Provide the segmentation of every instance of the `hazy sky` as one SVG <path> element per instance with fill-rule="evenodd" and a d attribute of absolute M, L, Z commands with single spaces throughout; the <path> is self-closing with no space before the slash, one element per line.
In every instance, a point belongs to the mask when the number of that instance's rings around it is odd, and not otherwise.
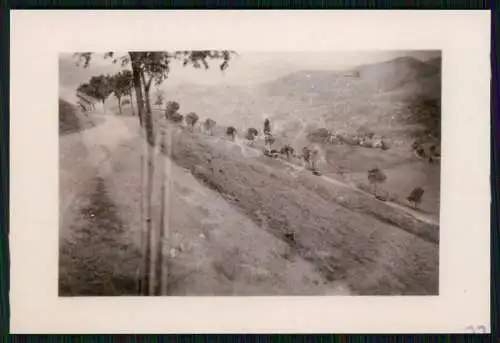
<path fill-rule="evenodd" d="M 402 56 L 412 56 L 421 60 L 427 60 L 441 55 L 439 51 L 397 51 L 365 52 L 294 52 L 268 53 L 242 52 L 230 62 L 230 67 L 222 73 L 216 66 L 208 70 L 188 68 L 184 68 L 180 65 L 173 65 L 168 80 L 164 83 L 165 87 L 174 86 L 180 83 L 216 84 L 256 84 L 274 79 L 289 73 L 300 70 L 323 70 L 348 69 L 355 66 L 389 60 Z M 90 74 L 113 73 L 120 69 L 118 65 L 113 65 L 110 60 L 104 60 L 101 54 L 96 54 L 91 65 L 87 70 L 83 71 L 81 67 L 77 67 L 71 54 L 61 54 L 60 69 L 62 86 L 73 88 L 79 84 L 88 80 Z"/>

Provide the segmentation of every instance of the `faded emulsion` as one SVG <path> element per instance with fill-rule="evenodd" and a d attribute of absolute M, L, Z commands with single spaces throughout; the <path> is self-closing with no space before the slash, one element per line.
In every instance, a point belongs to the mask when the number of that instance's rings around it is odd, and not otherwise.
<path fill-rule="evenodd" d="M 439 295 L 439 234 L 441 143 L 441 51 L 376 52 L 286 53 L 241 53 L 234 51 L 137 51 L 125 52 L 60 54 L 59 59 L 60 82 L 59 99 L 60 188 L 59 296 L 168 296 L 367 295 Z"/>

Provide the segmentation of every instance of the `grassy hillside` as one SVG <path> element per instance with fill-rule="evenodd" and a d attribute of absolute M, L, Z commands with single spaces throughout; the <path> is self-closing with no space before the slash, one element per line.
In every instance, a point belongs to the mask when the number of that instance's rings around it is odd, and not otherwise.
<path fill-rule="evenodd" d="M 316 127 L 325 127 L 331 131 L 338 130 L 353 134 L 361 127 L 369 127 L 377 134 L 384 135 L 390 142 L 407 144 L 415 138 L 427 140 L 428 130 L 438 136 L 439 131 L 434 122 L 428 122 L 419 118 L 421 110 L 420 105 L 426 101 L 440 100 L 441 71 L 434 60 L 431 65 L 409 57 L 405 57 L 386 62 L 362 66 L 348 73 L 342 72 L 304 71 L 293 74 L 264 85 L 264 92 L 273 96 L 281 96 L 300 103 L 300 111 L 289 111 L 276 114 L 275 120 L 287 122 L 287 128 L 292 134 L 305 133 Z M 301 131 L 293 128 L 295 126 L 306 130 Z M 305 120 L 310 128 L 304 127 Z M 438 108 L 435 112 L 440 115 Z"/>
<path fill-rule="evenodd" d="M 216 120 L 222 133 L 225 126 L 231 125 L 236 127 L 242 137 L 247 128 L 253 126 L 261 131 L 264 118 L 271 117 L 276 141 L 273 146 L 277 149 L 289 142 L 298 152 L 304 146 L 310 144 L 310 133 L 320 128 L 354 134 L 364 128 L 384 137 L 391 147 L 387 151 L 342 145 L 324 145 L 320 147 L 326 163 L 322 164 L 322 172 L 334 177 L 341 173 L 360 188 L 367 188 L 366 171 L 376 167 L 383 169 L 389 177 L 380 188 L 383 193 L 389 193 L 391 198 L 407 206 L 406 198 L 414 187 L 423 187 L 425 191 L 421 208 L 425 212 L 439 216 L 440 182 L 440 162 L 429 164 L 427 160 L 416 158 L 409 147 L 416 139 L 426 146 L 435 145 L 440 148 L 441 112 L 440 106 L 441 86 L 441 58 L 436 58 L 424 63 L 409 56 L 386 62 L 363 66 L 350 71 L 299 71 L 270 82 L 253 87 L 237 86 L 211 87 L 196 85 L 188 85 L 173 88 L 166 93 L 168 98 L 179 101 L 183 114 L 193 110 L 203 119 L 209 117 Z M 256 146 L 261 147 L 263 143 L 259 141 Z"/>
<path fill-rule="evenodd" d="M 440 163 L 429 164 L 426 160 L 417 157 L 407 147 L 395 148 L 384 151 L 374 149 L 344 145 L 326 146 L 326 163 L 322 165 L 322 172 L 327 176 L 350 182 L 359 188 L 368 191 L 370 187 L 367 178 L 367 171 L 377 167 L 383 170 L 387 177 L 386 181 L 378 187 L 378 193 L 387 197 L 404 206 L 409 206 L 406 199 L 414 188 L 422 186 L 425 192 L 418 210 L 434 216 L 439 217 L 440 203 Z"/>
<path fill-rule="evenodd" d="M 248 148 L 219 138 L 174 131 L 171 137 L 172 159 L 176 164 L 189 170 L 200 182 L 221 194 L 260 227 L 288 244 L 293 252 L 313 264 L 326 280 L 344 282 L 357 294 L 409 294 L 436 293 L 438 285 L 438 228 L 418 221 L 403 213 L 392 209 L 372 198 L 328 184 L 307 173 L 293 173 L 284 163 L 264 157 Z M 287 238 L 292 232 L 295 236 L 295 241 Z"/>
<path fill-rule="evenodd" d="M 63 99 L 59 98 L 59 134 L 64 135 L 80 131 L 89 128 L 94 127 L 94 122 L 88 118 L 80 114 L 76 106 Z"/>

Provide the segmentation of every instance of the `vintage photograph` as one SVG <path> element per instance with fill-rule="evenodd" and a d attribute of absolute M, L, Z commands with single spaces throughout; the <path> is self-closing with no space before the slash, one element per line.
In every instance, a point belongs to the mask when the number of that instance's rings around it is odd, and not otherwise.
<path fill-rule="evenodd" d="M 441 145 L 441 50 L 290 52 L 212 50 L 196 51 L 67 52 L 59 54 L 59 263 L 58 278 L 59 296 L 200 296 L 439 295 L 439 236 Z"/>

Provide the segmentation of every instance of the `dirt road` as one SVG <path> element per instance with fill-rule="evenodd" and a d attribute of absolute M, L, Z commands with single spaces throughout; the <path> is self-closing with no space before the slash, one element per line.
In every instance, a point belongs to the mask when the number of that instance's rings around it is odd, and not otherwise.
<path fill-rule="evenodd" d="M 109 158 L 113 150 L 122 142 L 132 138 L 136 134 L 120 120 L 113 115 L 107 114 L 94 113 L 89 115 L 89 119 L 101 122 L 104 118 L 104 122 L 92 128 L 84 130 L 67 135 L 61 136 L 59 140 L 59 183 L 60 205 L 60 227 L 64 228 L 68 226 L 64 224 L 67 216 L 72 214 L 67 208 L 76 201 L 83 187 L 92 179 L 99 175 L 105 175 L 111 172 L 111 166 L 109 163 Z"/>

